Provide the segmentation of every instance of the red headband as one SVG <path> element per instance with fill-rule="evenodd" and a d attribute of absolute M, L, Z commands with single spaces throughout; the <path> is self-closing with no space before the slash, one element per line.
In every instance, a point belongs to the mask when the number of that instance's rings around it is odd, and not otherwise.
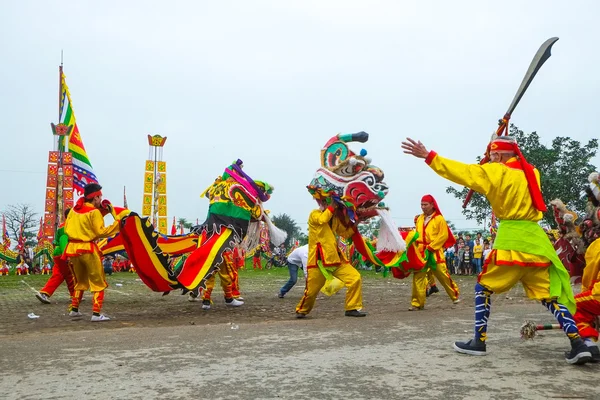
<path fill-rule="evenodd" d="M 495 140 L 497 141 L 493 141 L 490 145 L 490 151 L 508 151 L 517 153 L 516 152 L 516 147 L 517 147 L 516 143 L 502 140 Z"/>
<path fill-rule="evenodd" d="M 93 192 L 85 196 L 86 201 L 87 200 L 90 200 L 97 196 L 102 196 L 102 192 L 99 190 L 95 192 Z"/>

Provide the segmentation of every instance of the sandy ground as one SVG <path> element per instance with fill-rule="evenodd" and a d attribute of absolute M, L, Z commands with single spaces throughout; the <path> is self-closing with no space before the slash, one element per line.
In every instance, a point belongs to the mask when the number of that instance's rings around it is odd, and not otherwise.
<path fill-rule="evenodd" d="M 161 296 L 148 290 L 132 276 L 113 275 L 104 310 L 114 320 L 95 324 L 89 321 L 91 302 L 83 303 L 86 319 L 71 321 L 65 314 L 68 301 L 63 288 L 51 298 L 57 304 L 43 305 L 36 300 L 28 286 L 39 287 L 43 282 L 39 277 L 0 282 L 0 397 L 8 399 L 80 399 L 95 398 L 108 399 L 189 398 L 214 399 L 341 399 L 600 399 L 600 363 L 573 367 L 564 361 L 563 352 L 568 349 L 568 341 L 560 331 L 548 331 L 531 342 L 519 339 L 519 328 L 526 319 L 544 323 L 553 322 L 552 316 L 540 305 L 524 298 L 521 286 L 493 298 L 487 357 L 462 356 L 452 350 L 452 341 L 470 338 L 473 324 L 473 278 L 458 278 L 464 301 L 455 307 L 444 293 L 432 295 L 424 311 L 409 312 L 410 282 L 382 278 L 371 273 L 364 274 L 365 318 L 351 318 L 343 316 L 343 294 L 318 299 L 316 308 L 306 320 L 295 320 L 293 310 L 301 295 L 301 282 L 282 300 L 274 295 L 286 279 L 283 271 L 244 273 L 241 280 L 246 304 L 236 309 L 226 308 L 216 288 L 213 308 L 208 311 L 178 295 Z M 29 311 L 39 315 L 39 320 L 26 318 Z"/>

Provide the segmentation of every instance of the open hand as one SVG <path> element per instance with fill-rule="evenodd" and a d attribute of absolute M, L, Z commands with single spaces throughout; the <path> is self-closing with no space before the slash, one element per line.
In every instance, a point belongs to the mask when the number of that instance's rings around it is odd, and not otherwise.
<path fill-rule="evenodd" d="M 429 151 L 426 148 L 421 141 L 416 141 L 410 138 L 406 138 L 407 141 L 403 141 L 401 146 L 406 154 L 410 154 L 416 157 L 425 159 L 429 155 Z"/>

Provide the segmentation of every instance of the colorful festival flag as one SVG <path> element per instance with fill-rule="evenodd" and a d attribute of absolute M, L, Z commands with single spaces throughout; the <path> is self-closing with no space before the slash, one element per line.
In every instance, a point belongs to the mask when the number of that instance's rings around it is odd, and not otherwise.
<path fill-rule="evenodd" d="M 25 236 L 24 231 L 25 227 L 23 226 L 25 225 L 24 218 L 25 218 L 23 215 L 19 232 L 18 242 L 17 247 L 19 250 L 23 250 L 25 246 Z"/>
<path fill-rule="evenodd" d="M 73 160 L 73 186 L 75 191 L 80 195 L 83 193 L 85 185 L 89 183 L 99 183 L 95 175 L 90 161 L 85 149 L 76 121 L 73 109 L 69 90 L 66 84 L 66 78 L 63 73 L 61 77 L 62 89 L 60 111 L 60 123 L 64 124 L 67 126 L 73 126 L 72 132 L 69 138 L 68 151 L 72 154 Z"/>
<path fill-rule="evenodd" d="M 173 221 L 171 231 L 171 235 L 175 235 L 177 234 L 176 223 L 176 219 L 177 218 L 173 217 Z"/>
<path fill-rule="evenodd" d="M 38 242 L 42 242 L 44 237 L 43 222 L 43 218 L 40 218 L 40 224 L 39 229 L 37 235 L 37 240 Z"/>
<path fill-rule="evenodd" d="M 497 225 L 497 221 L 494 213 L 492 213 L 491 217 L 490 230 L 490 234 L 495 236 L 497 232 L 498 227 Z"/>
<path fill-rule="evenodd" d="M 10 246 L 11 242 L 10 237 L 7 231 L 5 217 L 4 213 L 3 216 L 3 231 L 2 236 L 3 244 L 4 244 L 6 248 L 10 248 Z"/>

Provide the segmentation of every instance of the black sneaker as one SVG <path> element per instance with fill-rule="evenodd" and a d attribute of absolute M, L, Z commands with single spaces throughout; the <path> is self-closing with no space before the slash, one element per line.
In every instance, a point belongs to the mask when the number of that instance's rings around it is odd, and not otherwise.
<path fill-rule="evenodd" d="M 584 343 L 582 339 L 576 339 L 571 342 L 572 348 L 570 352 L 565 352 L 565 358 L 568 364 L 574 364 L 578 365 L 587 363 L 592 361 L 592 355 L 590 350 L 586 344 Z"/>
<path fill-rule="evenodd" d="M 278 294 L 278 298 L 280 298 L 280 299 L 284 298 L 284 293 L 283 295 L 280 291 Z"/>
<path fill-rule="evenodd" d="M 296 317 L 297 319 L 301 319 L 306 318 L 307 314 L 296 312 Z"/>
<path fill-rule="evenodd" d="M 439 293 L 439 290 L 436 285 L 432 286 L 431 286 L 429 290 L 429 295 L 431 295 L 435 293 Z"/>
<path fill-rule="evenodd" d="M 591 362 L 595 363 L 599 363 L 600 361 L 600 350 L 598 346 L 594 345 L 589 345 L 587 346 L 592 356 L 592 360 Z"/>
<path fill-rule="evenodd" d="M 368 314 L 365 312 L 364 312 L 354 309 L 356 310 L 351 310 L 345 311 L 345 316 L 354 317 L 364 317 Z"/>
<path fill-rule="evenodd" d="M 485 342 L 477 340 L 472 339 L 466 342 L 455 342 L 453 346 L 455 351 L 464 354 L 479 356 L 486 356 L 486 346 Z"/>

